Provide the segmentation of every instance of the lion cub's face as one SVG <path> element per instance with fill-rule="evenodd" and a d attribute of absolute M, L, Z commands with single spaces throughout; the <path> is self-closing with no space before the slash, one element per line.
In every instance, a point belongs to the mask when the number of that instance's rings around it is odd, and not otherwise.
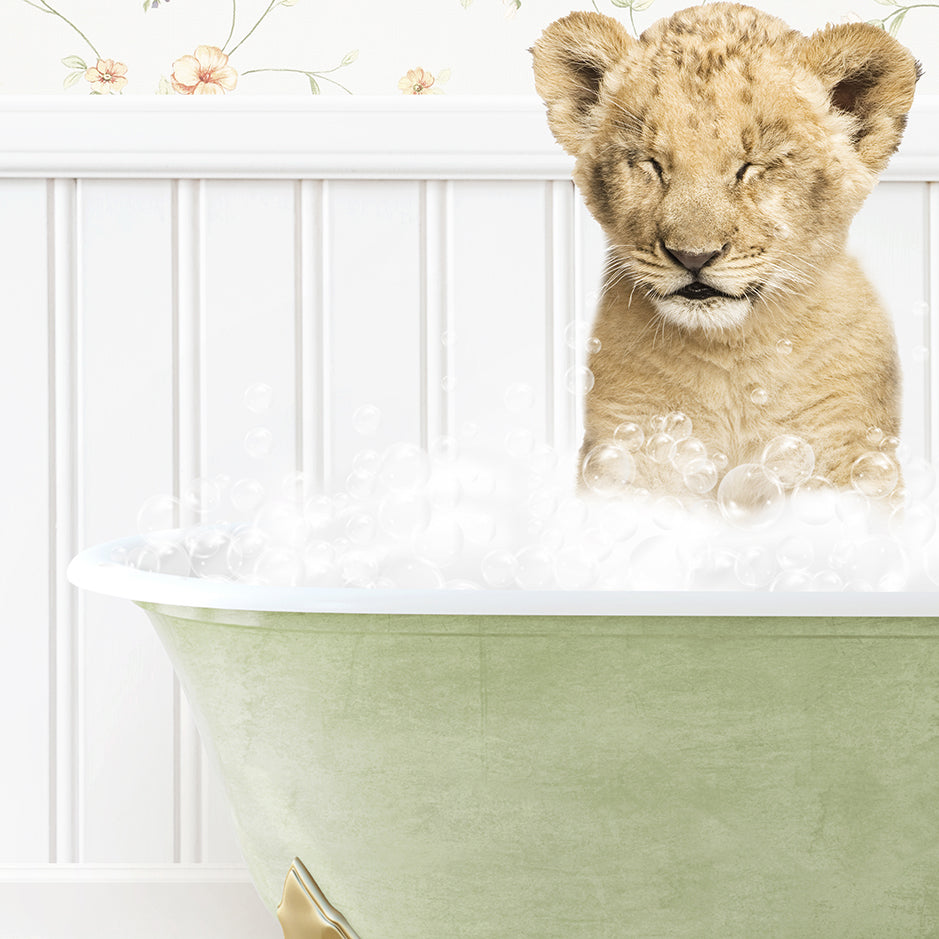
<path fill-rule="evenodd" d="M 550 26 L 535 47 L 535 74 L 556 137 L 577 159 L 575 179 L 590 209 L 606 231 L 611 249 L 610 279 L 624 278 L 649 299 L 658 314 L 685 329 L 718 334 L 741 325 L 758 304 L 767 309 L 818 279 L 827 255 L 842 250 L 849 224 L 899 140 L 917 71 L 910 54 L 882 31 L 860 24 L 830 28 L 808 40 L 776 19 L 751 8 L 721 3 L 683 10 L 633 40 L 617 22 L 597 14 L 574 14 Z"/>

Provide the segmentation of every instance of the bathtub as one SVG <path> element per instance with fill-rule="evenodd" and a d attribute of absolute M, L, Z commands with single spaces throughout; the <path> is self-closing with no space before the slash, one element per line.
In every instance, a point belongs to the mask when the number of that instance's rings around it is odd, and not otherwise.
<path fill-rule="evenodd" d="M 173 662 L 226 787 L 245 858 L 264 904 L 279 912 L 287 939 L 624 939 L 628 937 L 922 937 L 939 935 L 939 594 L 781 594 L 346 590 L 257 587 L 144 573 L 108 561 L 127 540 L 87 550 L 73 561 L 68 576 L 79 587 L 131 599 L 147 612 Z"/>

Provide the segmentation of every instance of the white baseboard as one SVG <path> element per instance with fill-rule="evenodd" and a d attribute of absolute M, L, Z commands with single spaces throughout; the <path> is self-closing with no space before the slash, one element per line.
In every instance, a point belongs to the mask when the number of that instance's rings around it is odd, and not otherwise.
<path fill-rule="evenodd" d="M 85 865 L 51 865 L 40 867 L 0 868 L 0 939 L 142 939 L 282 939 L 282 932 L 274 916 L 264 907 L 244 867 L 168 865 L 164 866 L 104 867 Z"/>

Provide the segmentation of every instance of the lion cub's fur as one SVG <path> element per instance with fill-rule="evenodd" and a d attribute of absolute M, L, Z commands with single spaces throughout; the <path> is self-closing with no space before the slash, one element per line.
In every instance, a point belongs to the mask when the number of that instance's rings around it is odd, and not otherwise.
<path fill-rule="evenodd" d="M 587 399 L 583 451 L 612 439 L 617 424 L 636 420 L 648 433 L 651 418 L 679 409 L 692 418 L 695 436 L 730 458 L 730 466 L 755 459 L 771 437 L 797 433 L 814 447 L 817 471 L 841 486 L 849 482 L 851 462 L 872 446 L 865 439 L 870 426 L 897 436 L 900 422 L 899 375 L 893 328 L 869 282 L 844 249 L 850 223 L 901 139 L 919 68 L 908 51 L 879 28 L 859 23 L 830 26 L 807 38 L 772 16 L 738 4 L 715 3 L 680 11 L 633 39 L 617 21 L 596 13 L 574 13 L 550 25 L 533 48 L 536 84 L 556 138 L 576 159 L 574 180 L 609 239 L 607 274 L 594 327 L 601 348 L 588 361 L 596 381 Z M 697 276 L 677 260 L 683 255 L 712 256 L 696 278 L 721 293 L 701 300 L 674 295 Z M 638 485 L 667 485 L 663 469 L 644 460 Z M 791 354 L 779 354 L 778 340 L 791 342 Z"/>

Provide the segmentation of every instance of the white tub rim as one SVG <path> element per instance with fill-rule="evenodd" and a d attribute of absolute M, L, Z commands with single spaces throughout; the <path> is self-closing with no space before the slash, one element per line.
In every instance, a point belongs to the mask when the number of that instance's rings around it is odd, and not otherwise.
<path fill-rule="evenodd" d="M 134 535 L 95 545 L 82 551 L 70 563 L 66 574 L 72 585 L 88 591 L 137 602 L 193 608 L 285 613 L 336 613 L 404 615 L 529 616 L 872 617 L 939 617 L 939 592 L 822 592 L 716 591 L 508 590 L 430 590 L 264 586 L 143 571 L 113 561 L 115 551 L 130 550 L 144 542 L 143 536 Z"/>

